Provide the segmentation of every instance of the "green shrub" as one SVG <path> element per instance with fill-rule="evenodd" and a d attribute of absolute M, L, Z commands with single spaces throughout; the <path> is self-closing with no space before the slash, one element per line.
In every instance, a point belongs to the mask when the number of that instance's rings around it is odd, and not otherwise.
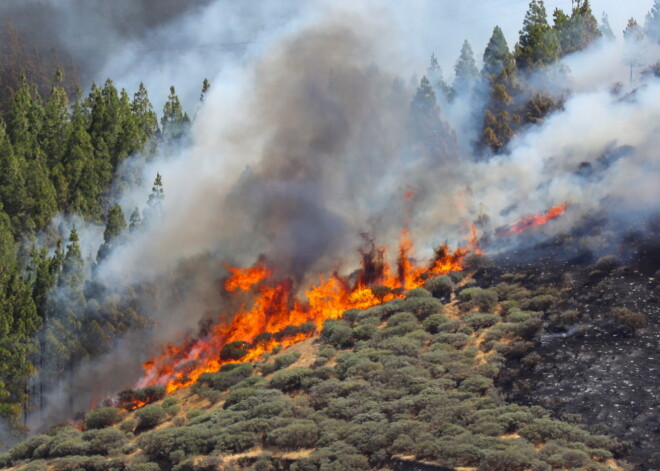
<path fill-rule="evenodd" d="M 416 317 L 410 312 L 400 312 L 393 315 L 388 319 L 387 324 L 388 327 L 393 327 L 397 326 L 401 324 L 405 324 L 412 323 L 417 327 L 418 322 Z"/>
<path fill-rule="evenodd" d="M 279 389 L 285 392 L 309 387 L 310 383 L 309 379 L 314 377 L 313 372 L 311 369 L 304 367 L 298 367 L 280 371 L 274 374 L 269 383 L 271 387 Z"/>
<path fill-rule="evenodd" d="M 48 466 L 45 460 L 36 460 L 28 463 L 24 465 L 19 468 L 19 471 L 46 471 L 48 470 Z"/>
<path fill-rule="evenodd" d="M 277 369 L 282 369 L 287 367 L 291 365 L 297 361 L 301 357 L 301 353 L 297 351 L 293 351 L 288 353 L 279 355 L 274 358 L 274 362 Z"/>
<path fill-rule="evenodd" d="M 493 326 L 501 320 L 500 316 L 492 314 L 476 313 L 472 313 L 464 318 L 464 322 L 472 328 L 477 330 Z"/>
<path fill-rule="evenodd" d="M 424 286 L 434 297 L 439 298 L 449 299 L 455 287 L 454 283 L 449 276 L 445 275 L 429 279 L 425 282 Z"/>
<path fill-rule="evenodd" d="M 268 444 L 287 450 L 293 450 L 307 448 L 313 448 L 316 444 L 319 434 L 319 428 L 313 421 L 299 421 L 282 427 L 273 429 L 268 434 L 266 439 Z"/>
<path fill-rule="evenodd" d="M 530 441 L 538 444 L 543 443 L 549 440 L 558 439 L 565 439 L 570 441 L 579 442 L 584 441 L 587 435 L 584 431 L 566 423 L 551 419 L 545 418 L 539 418 L 520 429 L 518 433 L 524 438 Z"/>
<path fill-rule="evenodd" d="M 501 451 L 495 451 L 487 453 L 484 459 L 481 463 L 478 468 L 479 471 L 526 471 L 531 468 L 534 461 L 528 456 L 514 449 L 509 449 Z"/>
<path fill-rule="evenodd" d="M 552 307 L 553 305 L 557 303 L 557 297 L 550 295 L 540 295 L 532 298 L 522 305 L 526 309 L 534 311 L 546 311 Z"/>
<path fill-rule="evenodd" d="M 407 338 L 397 337 L 391 337 L 380 342 L 380 347 L 390 351 L 396 355 L 402 355 L 412 357 L 418 356 L 420 352 L 420 343 Z"/>
<path fill-rule="evenodd" d="M 140 463 L 132 464 L 127 467 L 127 471 L 160 471 L 160 468 L 158 464 L 152 462 L 148 462 L 146 463 Z"/>
<path fill-rule="evenodd" d="M 43 445 L 48 445 L 53 438 L 47 435 L 40 434 L 29 438 L 21 443 L 18 444 L 11 449 L 7 455 L 7 462 L 11 461 L 24 460 L 33 458 L 36 450 Z M 0 464 L 3 468 L 5 465 Z"/>
<path fill-rule="evenodd" d="M 190 420 L 194 419 L 203 415 L 204 415 L 204 411 L 203 411 L 199 409 L 195 409 L 190 411 L 187 413 L 187 418 Z"/>
<path fill-rule="evenodd" d="M 432 293 L 426 289 L 420 287 L 409 290 L 406 294 L 405 297 L 406 300 L 411 298 L 420 297 L 432 297 Z"/>
<path fill-rule="evenodd" d="M 124 433 L 114 428 L 106 428 L 108 429 L 94 430 L 90 430 L 83 435 L 83 439 L 89 442 L 89 452 L 96 455 L 105 455 L 112 454 L 118 451 L 127 443 L 128 439 Z"/>
<path fill-rule="evenodd" d="M 412 297 L 405 300 L 404 305 L 404 310 L 413 313 L 418 320 L 422 321 L 433 314 L 440 314 L 444 313 L 444 306 L 438 299 L 431 297 Z"/>
<path fill-rule="evenodd" d="M 482 312 L 491 312 L 496 309 L 498 301 L 498 296 L 496 291 L 491 289 L 484 289 L 476 287 L 463 289 L 459 294 L 459 298 L 462 302 L 467 303 L 469 302 L 471 306 L 475 306 Z"/>
<path fill-rule="evenodd" d="M 343 322 L 333 319 L 329 319 L 324 322 L 321 334 L 322 338 L 329 344 L 339 348 L 347 348 L 353 345 L 353 336 L 352 338 L 353 330 L 348 325 Z"/>
<path fill-rule="evenodd" d="M 459 333 L 438 333 L 434 338 L 434 342 L 442 343 L 450 345 L 458 349 L 462 348 L 470 342 L 471 338 L 470 336 L 465 334 Z"/>
<path fill-rule="evenodd" d="M 492 387 L 492 380 L 484 377 L 478 376 L 469 377 L 462 381 L 457 390 L 468 392 L 483 394 L 490 388 Z"/>
<path fill-rule="evenodd" d="M 147 430 L 155 427 L 164 421 L 167 415 L 163 407 L 159 405 L 148 405 L 136 411 L 135 415 L 138 421 L 138 430 Z"/>
<path fill-rule="evenodd" d="M 447 323 L 448 319 L 442 314 L 432 314 L 423 321 L 423 326 L 425 330 L 432 334 L 435 334 L 439 332 L 442 325 Z"/>
<path fill-rule="evenodd" d="M 96 409 L 85 414 L 83 421 L 83 425 L 85 429 L 98 429 L 107 427 L 118 423 L 121 419 L 121 410 L 113 407 L 105 407 Z"/>
<path fill-rule="evenodd" d="M 253 371 L 253 366 L 249 363 L 235 363 L 237 364 L 224 365 L 222 369 L 217 373 L 204 373 L 198 378 L 198 382 L 194 387 L 206 385 L 217 391 L 225 391 L 251 375 Z M 194 388 L 195 392 L 198 392 L 198 388 Z"/>

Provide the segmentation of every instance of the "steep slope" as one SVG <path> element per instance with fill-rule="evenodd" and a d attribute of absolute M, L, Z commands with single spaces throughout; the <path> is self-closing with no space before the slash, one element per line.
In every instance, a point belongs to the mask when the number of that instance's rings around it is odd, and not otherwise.
<path fill-rule="evenodd" d="M 548 470 L 554 469 L 623 470 L 617 462 L 625 448 L 617 439 L 592 434 L 579 426 L 552 418 L 548 411 L 538 406 L 523 406 L 507 402 L 493 382 L 511 357 L 532 365 L 535 355 L 531 341 L 543 325 L 542 315 L 498 300 L 497 290 L 481 288 L 465 271 L 428 280 L 425 288 L 410 290 L 404 298 L 364 310 L 347 310 L 340 319 L 327 320 L 319 335 L 254 363 L 236 363 L 223 366 L 219 372 L 202 374 L 195 385 L 163 398 L 161 393 L 152 395 L 153 403 L 129 413 L 105 407 L 86 414 L 83 431 L 67 426 L 52 429 L 48 434 L 35 436 L 1 457 L 1 463 L 18 470 L 133 470 L 290 469 L 300 470 L 411 469 Z M 477 280 L 488 280 L 488 271 L 480 269 Z"/>

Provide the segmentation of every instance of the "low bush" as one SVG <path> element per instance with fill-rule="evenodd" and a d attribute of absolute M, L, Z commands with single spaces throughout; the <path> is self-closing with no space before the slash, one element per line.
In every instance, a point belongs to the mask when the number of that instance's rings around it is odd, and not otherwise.
<path fill-rule="evenodd" d="M 268 434 L 266 440 L 268 444 L 287 450 L 294 450 L 306 448 L 312 448 L 315 446 L 319 436 L 319 428 L 313 421 L 297 421 L 283 427 L 273 429 Z"/>
<path fill-rule="evenodd" d="M 311 369 L 304 367 L 297 367 L 295 368 L 280 371 L 274 374 L 270 381 L 270 386 L 285 392 L 310 387 L 312 384 L 311 378 L 315 380 L 313 372 Z"/>
<path fill-rule="evenodd" d="M 444 306 L 438 299 L 431 297 L 412 297 L 405 300 L 403 310 L 413 313 L 418 320 L 422 321 L 433 314 L 440 314 L 444 313 Z"/>
<path fill-rule="evenodd" d="M 333 319 L 329 319 L 324 322 L 321 334 L 322 338 L 329 344 L 339 348 L 347 348 L 353 345 L 354 341 L 352 336 L 353 330 L 344 322 Z"/>
<path fill-rule="evenodd" d="M 205 373 L 199 376 L 196 386 L 208 386 L 217 391 L 225 391 L 251 375 L 253 371 L 253 366 L 249 363 L 236 363 L 234 364 L 224 365 L 218 373 Z"/>
<path fill-rule="evenodd" d="M 496 309 L 498 301 L 498 296 L 496 291 L 491 289 L 484 289 L 476 287 L 463 289 L 459 294 L 459 299 L 464 303 L 470 303 L 467 305 L 476 307 L 482 312 L 491 312 Z"/>
<path fill-rule="evenodd" d="M 454 283 L 449 276 L 445 275 L 429 279 L 425 282 L 424 286 L 427 290 L 431 292 L 434 297 L 448 300 L 452 293 L 455 288 L 455 284 Z"/>
<path fill-rule="evenodd" d="M 464 318 L 464 322 L 469 326 L 477 330 L 493 326 L 501 320 L 500 316 L 492 314 L 478 313 L 472 313 Z"/>
<path fill-rule="evenodd" d="M 86 430 L 93 429 L 99 429 L 111 426 L 119 422 L 122 417 L 121 410 L 113 407 L 106 407 L 93 410 L 84 415 L 83 425 Z"/>
<path fill-rule="evenodd" d="M 140 430 L 147 430 L 155 427 L 164 421 L 167 415 L 165 409 L 159 405 L 149 405 L 137 410 L 135 414 L 138 422 L 137 429 Z"/>

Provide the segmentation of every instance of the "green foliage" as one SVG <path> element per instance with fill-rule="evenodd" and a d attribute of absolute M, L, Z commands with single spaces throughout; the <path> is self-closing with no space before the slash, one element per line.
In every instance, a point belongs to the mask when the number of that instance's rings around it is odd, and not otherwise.
<path fill-rule="evenodd" d="M 497 307 L 498 297 L 497 292 L 492 289 L 484 289 L 476 287 L 473 287 L 462 290 L 458 295 L 460 300 L 465 303 L 471 303 L 468 305 L 477 307 L 482 312 L 492 312 Z"/>
<path fill-rule="evenodd" d="M 163 407 L 159 405 L 147 405 L 137 410 L 135 414 L 138 421 L 138 430 L 147 430 L 155 427 L 165 420 L 167 414 Z"/>
<path fill-rule="evenodd" d="M 554 19 L 554 25 L 553 27 L 557 34 L 560 43 L 562 56 L 584 49 L 601 36 L 597 21 L 593 15 L 589 0 L 579 0 L 573 8 L 570 17 L 562 11 L 556 8 L 553 15 Z"/>
<path fill-rule="evenodd" d="M 461 49 L 460 55 L 454 67 L 455 77 L 453 87 L 459 94 L 471 91 L 475 86 L 479 76 L 479 73 L 475 63 L 474 54 L 470 44 L 467 40 L 465 40 Z"/>
<path fill-rule="evenodd" d="M 322 338 L 328 343 L 336 347 L 344 348 L 353 344 L 353 330 L 347 325 L 339 320 L 329 319 L 324 322 L 321 334 Z"/>
<path fill-rule="evenodd" d="M 445 275 L 437 277 L 431 278 L 424 283 L 424 286 L 434 297 L 442 299 L 449 299 L 455 287 L 454 283 L 449 276 Z"/>
<path fill-rule="evenodd" d="M 238 363 L 236 364 L 225 365 L 227 368 L 217 373 L 203 373 L 198 379 L 198 385 L 206 385 L 218 391 L 224 391 L 235 385 L 251 375 L 254 368 L 252 364 L 248 363 Z"/>
<path fill-rule="evenodd" d="M 273 429 L 269 432 L 266 440 L 269 445 L 276 446 L 285 450 L 292 450 L 308 448 L 313 448 L 317 442 L 319 433 L 318 427 L 313 421 L 297 421 L 282 427 Z"/>
<path fill-rule="evenodd" d="M 523 23 L 523 28 L 520 32 L 519 42 L 516 44 L 515 55 L 517 66 L 520 70 L 528 71 L 551 64 L 559 59 L 561 48 L 559 40 L 556 33 L 548 23 L 546 11 L 543 0 L 531 0 L 530 4 Z"/>
<path fill-rule="evenodd" d="M 96 455 L 107 455 L 116 453 L 126 444 L 128 440 L 125 433 L 114 428 L 108 428 L 100 430 L 92 430 L 84 433 L 83 438 L 85 441 L 89 442 L 89 453 Z"/>
<path fill-rule="evenodd" d="M 273 387 L 281 390 L 285 392 L 310 387 L 313 380 L 313 371 L 305 367 L 298 367 L 280 371 L 274 374 L 269 383 Z"/>
<path fill-rule="evenodd" d="M 122 418 L 120 409 L 109 407 L 104 407 L 93 410 L 85 414 L 83 421 L 84 428 L 87 430 L 94 429 L 100 429 L 111 426 L 119 422 Z"/>

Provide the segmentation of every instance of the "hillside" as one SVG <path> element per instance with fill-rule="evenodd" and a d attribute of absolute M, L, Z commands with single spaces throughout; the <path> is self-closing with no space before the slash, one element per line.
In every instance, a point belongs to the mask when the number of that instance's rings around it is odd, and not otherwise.
<path fill-rule="evenodd" d="M 483 267 L 476 271 L 456 273 L 428 280 L 425 287 L 409 291 L 405 297 L 365 310 L 348 310 L 340 320 L 327 320 L 320 334 L 254 363 L 236 363 L 224 366 L 219 373 L 204 373 L 195 385 L 168 396 L 152 393 L 153 403 L 130 413 L 111 408 L 99 408 L 85 415 L 82 430 L 69 426 L 58 426 L 15 447 L 1 459 L 15 470 L 135 470 L 289 469 L 294 470 L 403 469 L 510 471 L 565 469 L 598 470 L 623 470 L 625 465 L 621 460 L 628 446 L 618 440 L 583 427 L 573 418 L 570 424 L 540 406 L 525 406 L 507 401 L 494 382 L 517 361 L 527 373 L 544 360 L 533 350 L 545 317 L 556 305 L 550 287 L 540 285 L 532 292 L 506 274 L 507 283 L 484 285 L 494 275 Z"/>

